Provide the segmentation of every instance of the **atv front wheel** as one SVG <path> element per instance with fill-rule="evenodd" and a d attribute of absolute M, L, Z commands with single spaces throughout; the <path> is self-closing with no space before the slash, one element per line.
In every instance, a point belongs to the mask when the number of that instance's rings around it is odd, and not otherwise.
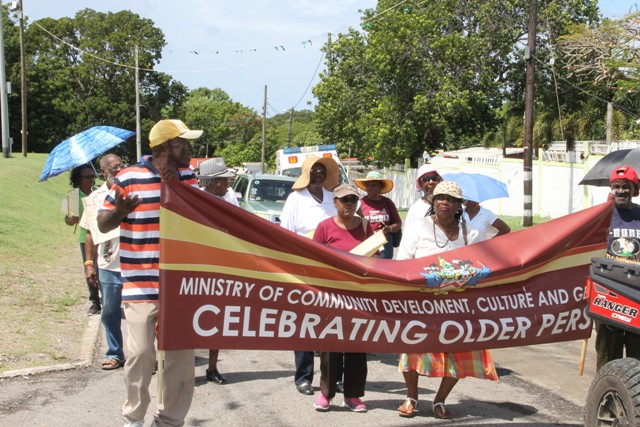
<path fill-rule="evenodd" d="M 614 360 L 602 366 L 591 384 L 587 398 L 585 417 L 585 426 L 590 427 L 640 427 L 640 361 L 632 358 Z"/>

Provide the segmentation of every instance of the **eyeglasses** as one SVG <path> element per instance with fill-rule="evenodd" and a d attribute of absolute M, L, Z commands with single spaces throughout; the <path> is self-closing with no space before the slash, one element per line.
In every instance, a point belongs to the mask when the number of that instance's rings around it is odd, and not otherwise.
<path fill-rule="evenodd" d="M 431 175 L 429 176 L 424 176 L 420 177 L 420 182 L 422 183 L 426 183 L 430 181 L 439 182 L 443 179 L 438 175 Z"/>
<path fill-rule="evenodd" d="M 339 201 L 344 204 L 345 203 L 350 203 L 354 204 L 358 202 L 359 198 L 355 196 L 344 196 L 346 197 L 342 197 L 338 198 Z"/>

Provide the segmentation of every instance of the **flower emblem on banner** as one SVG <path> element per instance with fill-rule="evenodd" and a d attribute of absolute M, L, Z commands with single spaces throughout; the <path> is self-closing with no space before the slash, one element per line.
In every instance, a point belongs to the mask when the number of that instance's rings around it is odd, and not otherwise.
<path fill-rule="evenodd" d="M 491 269 L 480 263 L 481 267 L 475 267 L 471 261 L 467 260 L 464 261 L 456 260 L 447 261 L 441 257 L 438 257 L 438 265 L 434 264 L 423 268 L 426 271 L 419 273 L 426 278 L 426 287 L 419 289 L 423 292 L 429 292 L 439 294 L 445 294 L 451 291 L 460 292 L 477 285 L 481 279 L 488 277 L 491 273 Z"/>

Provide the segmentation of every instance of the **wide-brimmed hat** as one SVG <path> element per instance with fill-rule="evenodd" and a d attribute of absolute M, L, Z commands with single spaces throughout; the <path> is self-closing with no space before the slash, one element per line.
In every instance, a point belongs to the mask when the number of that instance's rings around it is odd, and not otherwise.
<path fill-rule="evenodd" d="M 338 164 L 333 158 L 325 157 L 309 156 L 304 161 L 302 165 L 302 171 L 300 176 L 293 185 L 291 189 L 298 191 L 307 187 L 310 182 L 310 171 L 313 165 L 317 163 L 324 165 L 327 172 L 327 175 L 323 185 L 326 190 L 331 191 L 340 184 L 340 173 Z"/>
<path fill-rule="evenodd" d="M 419 191 L 423 189 L 420 179 L 423 176 L 430 173 L 434 173 L 439 176 L 441 176 L 440 175 L 434 167 L 430 164 L 423 164 L 418 170 L 417 174 L 416 183 L 416 187 Z"/>
<path fill-rule="evenodd" d="M 457 183 L 450 181 L 441 181 L 434 189 L 433 194 L 434 200 L 437 195 L 448 195 L 456 198 L 462 201 L 463 197 L 462 191 L 460 187 Z"/>
<path fill-rule="evenodd" d="M 357 190 L 353 185 L 349 184 L 342 184 L 334 188 L 333 192 L 333 196 L 337 198 L 339 198 L 351 195 L 355 196 L 359 198 L 359 194 Z"/>
<path fill-rule="evenodd" d="M 228 178 L 236 176 L 236 170 L 228 168 L 226 164 L 222 158 L 212 158 L 202 162 L 198 166 L 198 171 L 197 178 L 202 179 Z"/>
<path fill-rule="evenodd" d="M 162 144 L 177 137 L 179 137 L 190 140 L 199 138 L 203 132 L 202 130 L 190 130 L 182 121 L 173 119 L 159 120 L 152 128 L 149 135 L 150 145 L 151 148 Z"/>
<path fill-rule="evenodd" d="M 367 174 L 366 178 L 362 179 L 355 179 L 355 185 L 364 191 L 367 191 L 365 183 L 370 182 L 378 181 L 382 183 L 382 187 L 379 194 L 385 194 L 389 192 L 394 188 L 394 184 L 392 180 L 383 177 L 378 171 L 372 171 Z"/>

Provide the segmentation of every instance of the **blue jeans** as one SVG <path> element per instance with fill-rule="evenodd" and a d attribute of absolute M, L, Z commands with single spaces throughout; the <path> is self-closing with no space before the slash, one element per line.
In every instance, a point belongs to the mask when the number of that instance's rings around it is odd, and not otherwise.
<path fill-rule="evenodd" d="M 380 258 L 385 259 L 393 259 L 394 252 L 393 241 L 393 235 L 394 234 L 390 233 L 386 235 L 388 242 L 383 245 L 384 249 L 380 254 Z"/>
<path fill-rule="evenodd" d="M 301 384 L 305 382 L 312 384 L 313 380 L 314 372 L 314 352 L 304 351 L 295 351 L 295 361 L 296 369 L 294 379 L 295 384 Z"/>
<path fill-rule="evenodd" d="M 106 358 L 114 358 L 125 362 L 123 340 L 121 326 L 122 314 L 121 310 L 122 290 L 122 281 L 120 272 L 101 269 L 99 271 L 100 286 L 102 295 L 102 309 L 101 318 L 105 331 L 107 346 Z"/>

